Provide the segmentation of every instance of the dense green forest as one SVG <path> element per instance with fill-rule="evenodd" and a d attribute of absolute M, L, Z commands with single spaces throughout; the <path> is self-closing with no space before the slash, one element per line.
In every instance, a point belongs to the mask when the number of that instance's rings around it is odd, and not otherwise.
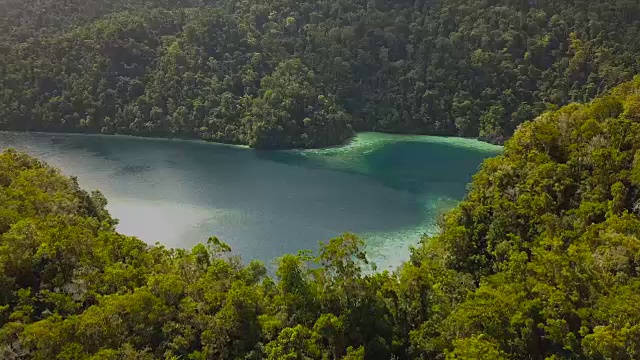
<path fill-rule="evenodd" d="M 244 144 L 262 148 L 318 147 L 340 143 L 359 130 L 477 137 L 498 143 L 509 137 L 519 124 L 549 109 L 574 101 L 587 101 L 640 72 L 640 2 L 636 0 L 422 0 L 410 1 L 358 0 L 321 1 L 245 0 L 0 0 L 0 129 L 94 132 L 194 138 Z"/>
<path fill-rule="evenodd" d="M 640 359 L 640 93 L 640 77 L 589 103 L 569 105 L 521 126 L 505 146 L 504 154 L 486 161 L 475 176 L 465 200 L 441 219 L 441 231 L 415 248 L 410 259 L 395 272 L 374 272 L 367 260 L 361 240 L 348 233 L 325 244 L 317 251 L 283 256 L 275 262 L 275 278 L 267 276 L 267 265 L 255 261 L 244 265 L 224 243 L 214 237 L 188 251 L 147 245 L 138 239 L 117 234 L 116 222 L 105 209 L 106 199 L 98 192 L 88 193 L 80 189 L 75 179 L 69 179 L 40 161 L 10 150 L 0 155 L 0 358 L 7 359 L 502 359 Z"/>

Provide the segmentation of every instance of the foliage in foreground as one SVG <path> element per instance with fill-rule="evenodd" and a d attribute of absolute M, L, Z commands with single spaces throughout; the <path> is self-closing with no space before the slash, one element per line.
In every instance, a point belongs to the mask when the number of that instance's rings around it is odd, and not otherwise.
<path fill-rule="evenodd" d="M 77 183 L 37 160 L 9 150 L 0 157 L 0 357 L 7 359 L 494 359 L 632 359 L 640 358 L 640 215 L 640 78 L 587 105 L 573 104 L 523 125 L 506 145 L 504 154 L 483 164 L 463 202 L 443 218 L 441 232 L 415 249 L 410 260 L 394 273 L 370 273 L 360 240 L 348 233 L 325 244 L 314 257 L 309 253 L 282 256 L 276 263 L 275 279 L 268 278 L 265 266 L 255 261 L 245 265 L 228 253 L 228 247 L 215 238 L 188 251 L 152 246 L 114 232 L 115 222 L 104 209 L 105 199 L 98 193 L 89 194 L 79 189 Z"/>

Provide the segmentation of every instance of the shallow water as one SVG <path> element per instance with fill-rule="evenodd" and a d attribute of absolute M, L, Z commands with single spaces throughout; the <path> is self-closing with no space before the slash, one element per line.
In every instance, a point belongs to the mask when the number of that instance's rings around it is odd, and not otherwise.
<path fill-rule="evenodd" d="M 13 147 L 35 156 L 61 169 L 64 174 L 77 176 L 84 189 L 102 191 L 109 201 L 108 210 L 120 220 L 118 231 L 136 236 L 149 243 L 160 243 L 167 246 L 189 248 L 215 234 L 246 260 L 255 258 L 269 263 L 280 255 L 306 249 L 317 249 L 318 243 L 348 231 L 361 235 L 367 243 L 369 257 L 381 268 L 393 267 L 409 256 L 409 245 L 415 245 L 422 234 L 434 232 L 436 216 L 464 197 L 466 185 L 482 160 L 499 153 L 501 148 L 472 140 L 418 136 L 402 136 L 372 133 L 359 134 L 348 146 L 320 150 L 256 151 L 243 148 L 189 141 L 144 139 L 124 136 L 74 135 L 0 132 L 0 148 Z"/>

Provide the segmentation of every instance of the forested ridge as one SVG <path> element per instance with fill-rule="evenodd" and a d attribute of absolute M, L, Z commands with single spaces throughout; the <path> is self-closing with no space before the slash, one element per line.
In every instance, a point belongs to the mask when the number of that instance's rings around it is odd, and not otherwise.
<path fill-rule="evenodd" d="M 261 148 L 318 147 L 341 143 L 359 130 L 475 137 L 498 143 L 509 137 L 519 124 L 545 111 L 574 101 L 585 102 L 640 73 L 640 2 L 636 0 L 448 0 L 418 1 L 351 0 L 330 1 L 130 0 L 0 0 L 0 129 L 93 132 L 195 138 L 248 145 Z"/>
<path fill-rule="evenodd" d="M 217 237 L 188 250 L 151 246 L 113 230 L 117 222 L 105 210 L 106 199 L 98 192 L 86 193 L 76 182 L 36 159 L 10 150 L 0 155 L 0 358 L 9 359 L 491 359 L 640 359 L 640 81 L 640 77 L 587 104 L 571 104 L 522 125 L 505 145 L 504 154 L 484 162 L 461 203 L 442 218 L 439 234 L 423 240 L 408 260 L 394 272 L 373 272 L 359 239 L 350 233 L 329 241 L 317 251 L 284 256 L 275 261 L 274 278 L 267 276 L 269 264 L 243 262 Z"/>

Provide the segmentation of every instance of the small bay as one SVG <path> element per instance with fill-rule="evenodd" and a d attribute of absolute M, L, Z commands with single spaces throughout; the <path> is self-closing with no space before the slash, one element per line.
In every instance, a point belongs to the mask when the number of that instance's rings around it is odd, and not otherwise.
<path fill-rule="evenodd" d="M 280 255 L 306 249 L 316 250 L 319 243 L 345 232 L 357 233 L 366 241 L 369 257 L 381 268 L 390 268 L 409 258 L 409 245 L 416 245 L 422 234 L 434 232 L 437 216 L 463 198 L 467 184 L 484 159 L 501 153 L 499 147 L 468 139 L 365 133 L 360 134 L 349 144 L 341 147 L 313 150 L 259 151 L 238 147 L 200 142 L 115 136 L 0 132 L 0 149 L 12 147 L 35 156 L 60 169 L 64 174 L 76 176 L 81 186 L 87 190 L 99 189 L 109 200 L 108 210 L 119 220 L 118 230 L 153 244 L 157 242 L 169 247 L 189 248 L 211 236 L 218 236 L 246 260 L 257 259 L 269 264 Z"/>

